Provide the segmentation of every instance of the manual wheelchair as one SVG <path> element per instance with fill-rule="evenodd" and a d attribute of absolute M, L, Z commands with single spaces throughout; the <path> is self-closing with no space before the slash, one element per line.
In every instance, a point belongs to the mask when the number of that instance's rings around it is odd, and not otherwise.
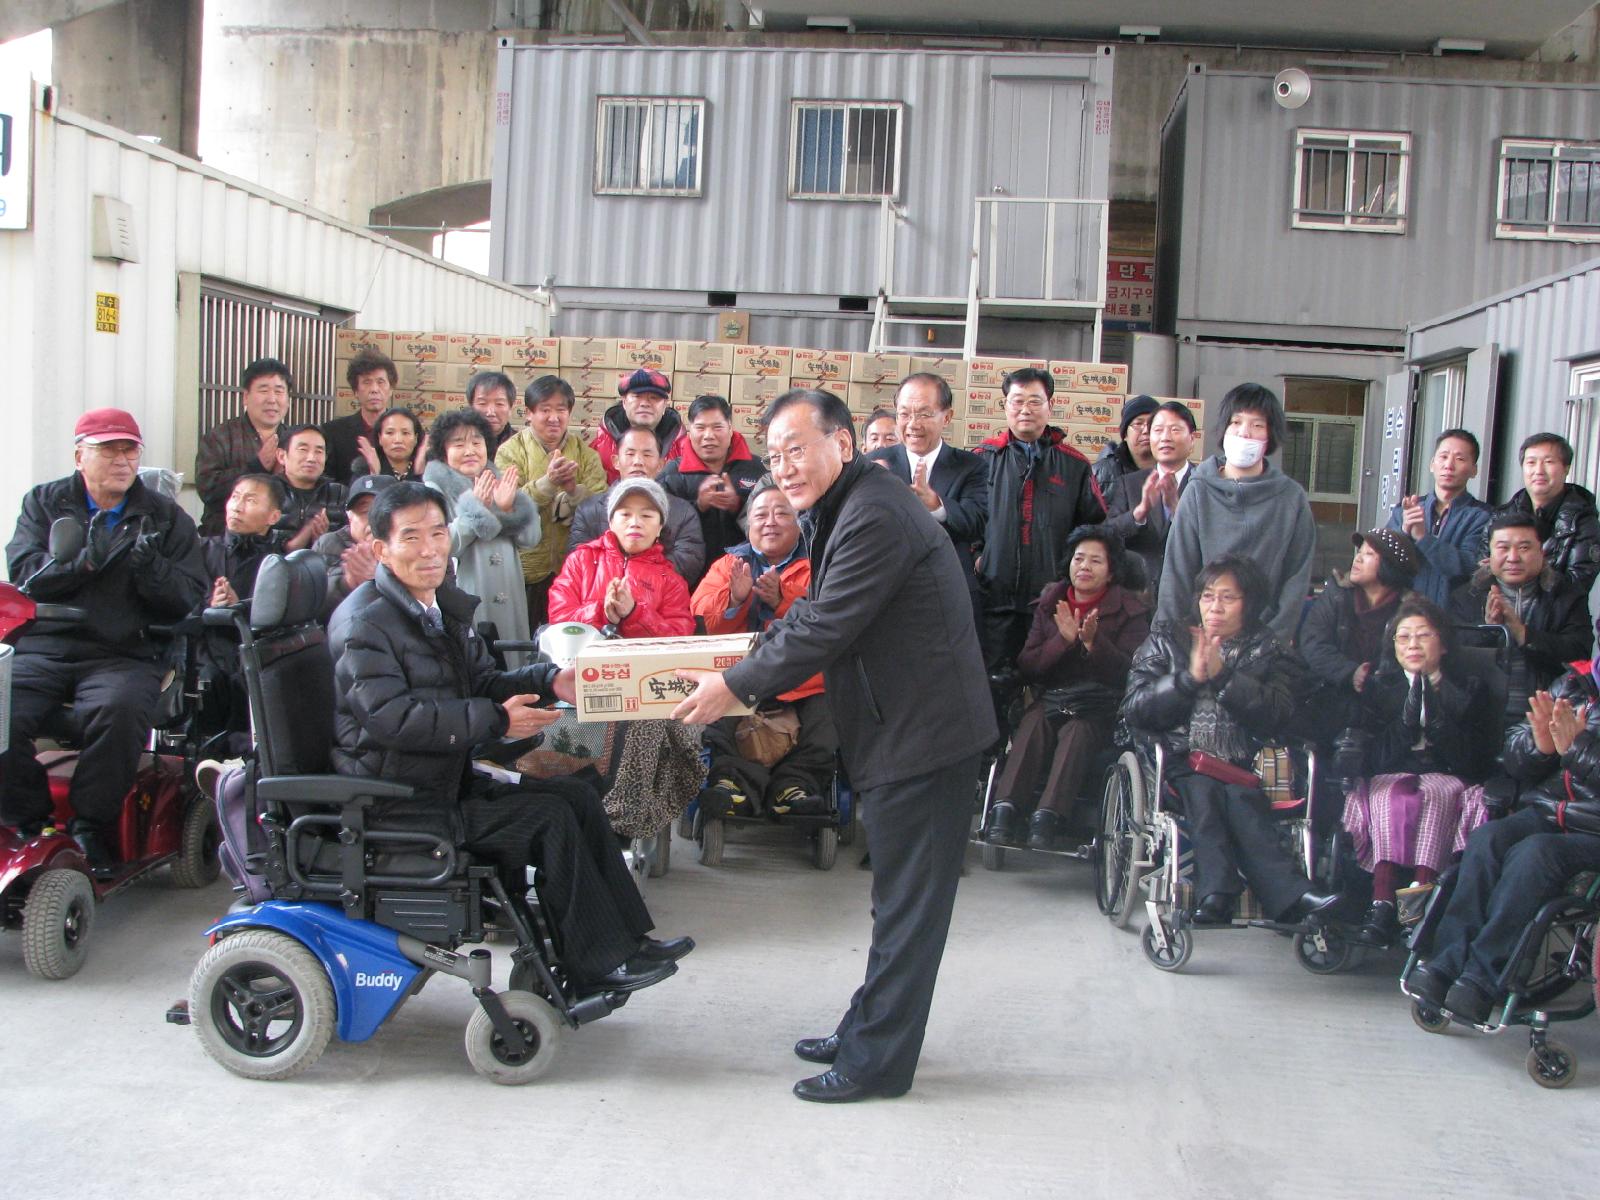
<path fill-rule="evenodd" d="M 188 1000 L 168 1011 L 172 1023 L 194 1025 L 208 1054 L 236 1075 L 265 1080 L 287 1079 L 313 1065 L 334 1035 L 350 1043 L 366 1040 L 437 972 L 465 978 L 480 1003 L 466 1029 L 466 1053 L 475 1070 L 498 1084 L 522 1084 L 544 1075 L 555 1060 L 564 1031 L 607 1015 L 627 1001 L 626 993 L 580 994 L 562 967 L 535 898 L 507 888 L 493 867 L 477 864 L 448 840 L 426 834 L 368 829 L 366 813 L 373 801 L 406 799 L 413 791 L 403 783 L 329 774 L 334 714 L 333 666 L 319 617 L 327 572 L 317 555 L 301 551 L 263 563 L 250 602 L 205 613 L 207 623 L 237 628 L 256 744 L 253 761 L 217 786 L 224 831 L 223 859 L 245 899 L 207 931 L 212 944 L 193 972 Z M 462 953 L 457 947 L 503 934 L 514 940 L 507 991 L 493 991 L 491 952 L 481 947 Z"/>

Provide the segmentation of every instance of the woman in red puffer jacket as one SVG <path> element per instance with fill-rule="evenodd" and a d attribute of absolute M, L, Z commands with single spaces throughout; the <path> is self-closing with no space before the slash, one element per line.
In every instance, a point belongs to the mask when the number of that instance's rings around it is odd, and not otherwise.
<path fill-rule="evenodd" d="M 576 621 L 600 628 L 612 624 L 624 638 L 692 635 L 696 631 L 687 585 L 665 556 L 658 542 L 668 504 L 664 491 L 652 479 L 632 478 L 617 483 L 607 498 L 608 533 L 571 550 L 549 592 L 549 621 Z"/>

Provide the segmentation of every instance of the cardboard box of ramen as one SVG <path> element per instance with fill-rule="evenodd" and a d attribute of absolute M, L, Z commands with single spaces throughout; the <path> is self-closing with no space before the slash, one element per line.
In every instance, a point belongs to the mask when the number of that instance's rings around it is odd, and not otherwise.
<path fill-rule="evenodd" d="M 1127 393 L 1128 371 L 1127 365 L 1112 363 L 1094 363 L 1063 361 L 1052 361 L 1049 366 L 1057 392 L 1089 392 L 1121 396 Z"/>
<path fill-rule="evenodd" d="M 361 352 L 375 352 L 393 358 L 394 336 L 392 332 L 367 330 L 345 327 L 336 328 L 336 357 L 342 360 L 352 358 Z"/>
<path fill-rule="evenodd" d="M 561 365 L 563 369 L 613 369 L 617 367 L 617 339 L 567 336 L 560 338 L 560 349 Z"/>
<path fill-rule="evenodd" d="M 1067 443 L 1092 460 L 1098 456 L 1105 445 L 1115 444 L 1118 440 L 1116 428 L 1102 425 L 1081 425 L 1067 424 L 1062 427 L 1065 434 Z"/>
<path fill-rule="evenodd" d="M 714 342 L 708 343 L 678 340 L 675 345 L 675 368 L 677 373 L 690 374 L 731 375 L 733 368 L 733 349 L 731 344 Z"/>
<path fill-rule="evenodd" d="M 1054 420 L 1065 425 L 1109 425 L 1114 429 L 1120 424 L 1124 402 L 1122 396 L 1099 395 L 1088 393 L 1067 393 L 1057 392 L 1054 397 Z"/>
<path fill-rule="evenodd" d="M 851 371 L 851 352 L 794 348 L 792 358 L 793 379 L 801 386 L 812 386 L 817 380 L 826 383 L 848 383 Z"/>
<path fill-rule="evenodd" d="M 969 387 L 969 376 L 968 365 L 965 359 L 954 355 L 942 356 L 912 356 L 910 362 L 911 371 L 938 375 L 945 379 L 953 390 L 963 390 Z"/>
<path fill-rule="evenodd" d="M 754 345 L 735 345 L 733 349 L 733 375 L 780 377 L 787 378 L 792 374 L 792 351 L 789 347 Z"/>
<path fill-rule="evenodd" d="M 446 343 L 446 362 L 451 365 L 468 366 L 478 369 L 499 369 L 504 352 L 504 339 L 497 336 L 473 334 L 450 334 Z"/>
<path fill-rule="evenodd" d="M 447 350 L 447 335 L 427 332 L 406 332 L 398 331 L 393 334 L 393 349 L 392 358 L 397 362 L 444 362 Z"/>
<path fill-rule="evenodd" d="M 973 358 L 968 362 L 967 382 L 969 390 L 974 387 L 1003 388 L 1005 377 L 1011 372 L 1025 368 L 1044 370 L 1047 364 L 1045 360 L 1018 358 Z M 1056 383 L 1057 390 L 1062 390 L 1061 385 Z"/>
<path fill-rule="evenodd" d="M 753 633 L 721 636 L 597 640 L 579 652 L 575 662 L 576 711 L 579 721 L 622 721 L 668 718 L 673 708 L 693 691 L 693 685 L 676 677 L 678 669 L 725 670 L 746 658 L 754 641 Z M 741 706 L 731 711 L 745 715 L 751 709 Z"/>
<path fill-rule="evenodd" d="M 616 364 L 618 368 L 631 374 L 634 370 L 645 368 L 656 370 L 670 375 L 674 372 L 675 356 L 675 343 L 671 341 L 640 339 L 619 339 L 617 343 Z"/>

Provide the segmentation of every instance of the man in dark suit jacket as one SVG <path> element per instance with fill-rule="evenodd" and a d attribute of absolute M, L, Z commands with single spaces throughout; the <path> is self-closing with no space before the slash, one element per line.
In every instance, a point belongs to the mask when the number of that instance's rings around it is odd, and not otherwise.
<path fill-rule="evenodd" d="M 933 373 L 915 373 L 902 380 L 896 398 L 896 424 L 902 443 L 871 452 L 866 457 L 883 465 L 908 485 L 949 535 L 967 579 L 975 616 L 982 610 L 974 567 L 974 546 L 983 540 L 988 514 L 988 484 L 986 467 L 976 454 L 949 445 L 943 440 L 953 414 L 953 397 L 947 381 Z"/>
<path fill-rule="evenodd" d="M 1125 547 L 1138 555 L 1144 564 L 1146 576 L 1145 586 L 1153 599 L 1160 585 L 1167 538 L 1177 503 L 1193 474 L 1189 460 L 1195 441 L 1195 420 L 1188 407 L 1177 401 L 1167 401 L 1159 405 L 1150 422 L 1150 444 L 1157 463 L 1153 467 L 1119 476 L 1107 497 L 1107 524 L 1122 537 Z"/>
<path fill-rule="evenodd" d="M 774 481 L 811 523 L 812 582 L 806 596 L 775 622 L 749 656 L 726 672 L 682 671 L 697 687 L 672 715 L 685 722 L 710 724 L 742 702 L 750 706 L 791 689 L 822 670 L 846 769 L 861 801 L 873 873 L 873 932 L 866 977 L 833 1035 L 797 1042 L 796 1055 L 832 1068 L 795 1085 L 801 1099 L 829 1102 L 902 1095 L 913 1081 L 960 873 L 980 753 L 997 735 L 976 629 L 965 617 L 966 584 L 950 541 L 914 494 L 856 453 L 849 410 L 829 392 L 798 390 L 781 395 L 768 413 L 766 443 Z"/>

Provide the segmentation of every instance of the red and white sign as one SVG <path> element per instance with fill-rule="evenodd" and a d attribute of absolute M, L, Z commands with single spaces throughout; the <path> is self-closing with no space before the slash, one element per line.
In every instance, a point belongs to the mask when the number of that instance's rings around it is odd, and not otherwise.
<path fill-rule="evenodd" d="M 1153 257 L 1112 255 L 1107 260 L 1107 286 L 1104 319 L 1108 327 L 1126 330 L 1148 330 L 1152 328 L 1155 297 L 1155 266 Z"/>

